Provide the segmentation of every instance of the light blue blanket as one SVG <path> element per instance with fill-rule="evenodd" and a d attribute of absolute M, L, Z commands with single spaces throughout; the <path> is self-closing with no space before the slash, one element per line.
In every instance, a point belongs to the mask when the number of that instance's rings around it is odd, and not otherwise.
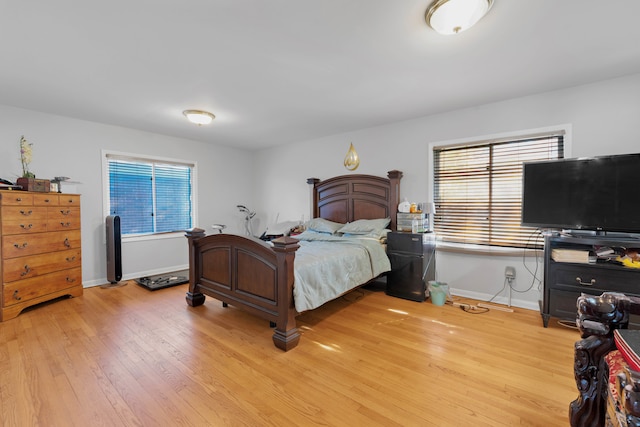
<path fill-rule="evenodd" d="M 296 311 L 301 312 L 316 308 L 328 301 L 336 298 L 350 290 L 389 270 L 391 266 L 383 244 L 377 239 L 368 237 L 346 236 L 341 237 L 327 234 L 305 232 L 295 238 L 300 239 L 300 247 L 296 252 L 294 267 L 294 300 Z"/>

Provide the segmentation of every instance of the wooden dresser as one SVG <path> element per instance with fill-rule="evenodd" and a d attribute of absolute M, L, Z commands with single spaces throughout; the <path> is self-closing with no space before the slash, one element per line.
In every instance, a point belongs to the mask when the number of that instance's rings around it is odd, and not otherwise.
<path fill-rule="evenodd" d="M 0 192 L 0 276 L 2 280 L 2 301 L 0 313 L 0 321 L 11 319 L 19 315 L 22 310 L 36 304 L 66 295 L 79 296 L 83 294 L 81 263 L 80 195 L 9 190 Z"/>

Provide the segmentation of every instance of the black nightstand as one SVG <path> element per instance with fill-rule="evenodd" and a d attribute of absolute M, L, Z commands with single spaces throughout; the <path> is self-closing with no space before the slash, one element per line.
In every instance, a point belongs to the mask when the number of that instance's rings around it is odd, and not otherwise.
<path fill-rule="evenodd" d="M 423 302 L 427 296 L 427 282 L 435 279 L 435 256 L 436 242 L 434 233 L 413 233 L 392 231 L 387 234 L 387 253 L 391 262 L 391 270 L 387 276 L 386 294 L 393 296 Z"/>

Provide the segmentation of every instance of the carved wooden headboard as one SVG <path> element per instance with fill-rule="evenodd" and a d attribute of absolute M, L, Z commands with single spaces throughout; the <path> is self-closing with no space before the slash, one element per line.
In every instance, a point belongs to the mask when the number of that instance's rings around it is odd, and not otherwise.
<path fill-rule="evenodd" d="M 311 188 L 311 218 L 321 217 L 335 222 L 344 223 L 351 222 L 358 219 L 374 219 L 390 217 L 391 221 L 389 229 L 396 230 L 396 214 L 399 201 L 399 183 L 403 175 L 401 171 L 393 170 L 388 172 L 387 178 L 370 175 L 355 174 L 338 176 L 322 181 L 316 178 L 309 178 L 307 182 Z"/>

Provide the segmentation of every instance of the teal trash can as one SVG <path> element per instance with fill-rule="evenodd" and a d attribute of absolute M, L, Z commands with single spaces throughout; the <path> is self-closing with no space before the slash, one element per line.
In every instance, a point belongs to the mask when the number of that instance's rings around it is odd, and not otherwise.
<path fill-rule="evenodd" d="M 429 281 L 428 290 L 429 288 L 429 294 L 432 304 L 439 306 L 445 305 L 447 299 L 448 289 L 448 285 L 444 283 L 440 283 L 433 281 Z"/>

